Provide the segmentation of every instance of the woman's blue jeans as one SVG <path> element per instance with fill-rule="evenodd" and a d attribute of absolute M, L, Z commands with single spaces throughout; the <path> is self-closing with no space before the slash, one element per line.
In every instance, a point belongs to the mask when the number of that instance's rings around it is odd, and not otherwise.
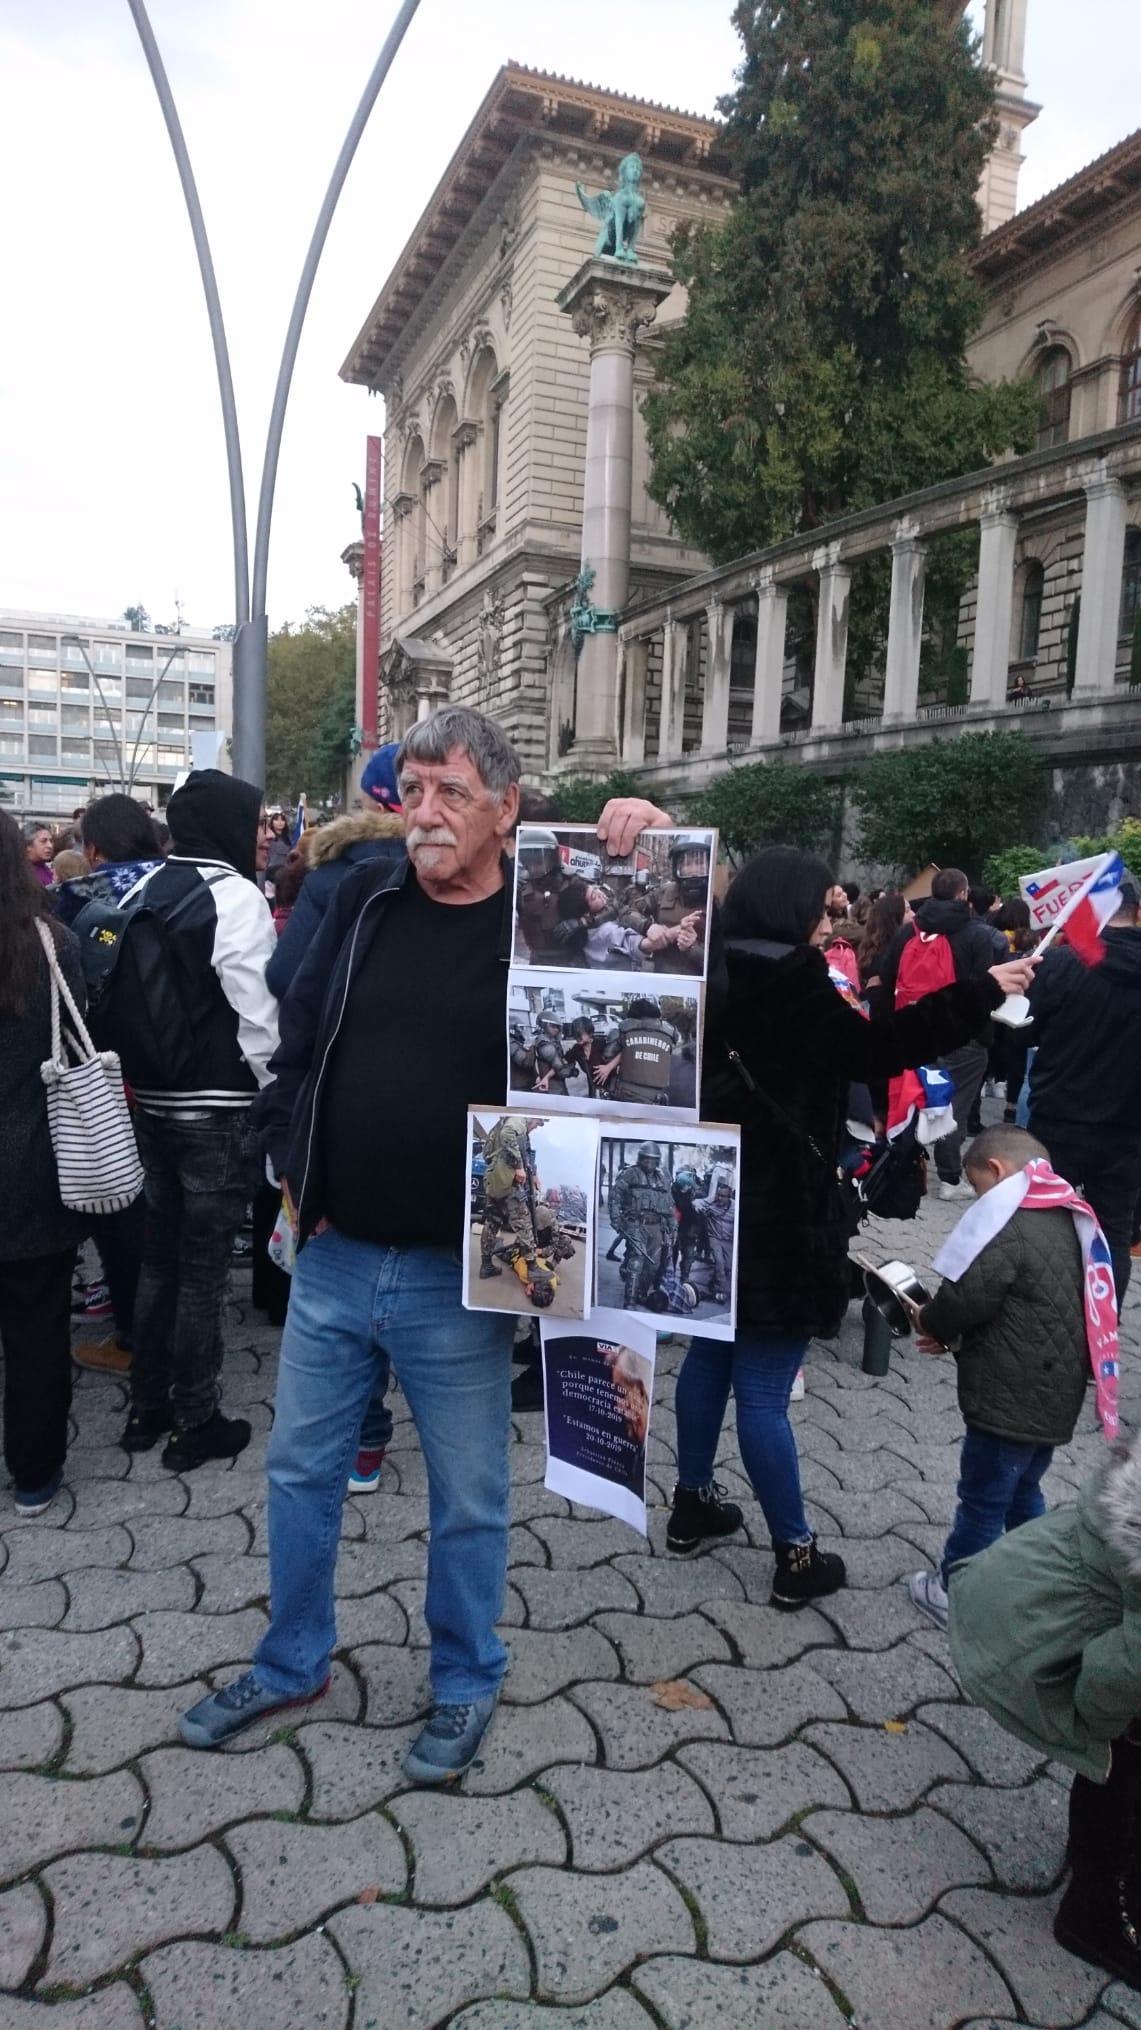
<path fill-rule="evenodd" d="M 744 1465 L 775 1544 L 804 1543 L 812 1536 L 803 1508 L 796 1443 L 788 1416 L 789 1393 L 810 1341 L 806 1338 L 739 1330 L 731 1343 L 695 1337 L 680 1370 L 676 1388 L 679 1482 L 687 1488 L 705 1487 L 713 1477 L 715 1458 L 730 1391 L 734 1393 L 738 1441 Z"/>

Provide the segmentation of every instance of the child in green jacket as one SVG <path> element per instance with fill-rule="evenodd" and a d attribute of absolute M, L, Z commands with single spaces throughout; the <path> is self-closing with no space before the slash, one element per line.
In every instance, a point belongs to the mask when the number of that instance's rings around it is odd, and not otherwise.
<path fill-rule="evenodd" d="M 1064 1948 L 1141 1990 L 1141 1745 L 1132 1738 L 1135 1716 L 1141 1715 L 1141 1441 L 1138 1436 L 1128 1450 L 1120 1446 L 1083 1487 L 1076 1507 L 1055 1510 L 1000 1540 L 956 1571 L 950 1587 L 950 1646 L 965 1692 L 1017 1738 L 1075 1770 L 1069 1809 L 1070 1881 L 1055 1919 L 1055 1937 Z"/>
<path fill-rule="evenodd" d="M 959 1404 L 966 1428 L 962 1448 L 956 1514 L 937 1570 L 916 1572 L 908 1582 L 913 1603 L 939 1626 L 947 1626 L 949 1573 L 961 1562 L 976 1556 L 1001 1536 L 1044 1513 L 1041 1485 L 1056 1446 L 1071 1440 L 1092 1375 L 1083 1294 L 1083 1252 L 1070 1203 L 1077 1195 L 1050 1171 L 1045 1148 L 1022 1129 L 1003 1125 L 986 1129 L 970 1144 L 964 1167 L 978 1201 L 960 1222 L 934 1263 L 946 1277 L 933 1301 L 913 1311 L 919 1351 L 954 1350 Z M 1040 1189 L 1039 1172 L 1051 1181 Z"/>

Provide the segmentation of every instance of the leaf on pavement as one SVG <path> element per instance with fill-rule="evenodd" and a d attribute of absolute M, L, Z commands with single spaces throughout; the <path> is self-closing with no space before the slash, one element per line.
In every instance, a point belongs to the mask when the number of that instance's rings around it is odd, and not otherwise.
<path fill-rule="evenodd" d="M 710 1709 L 713 1703 L 710 1697 L 684 1679 L 655 1681 L 650 1688 L 653 1701 L 658 1707 L 668 1711 L 678 1711 L 686 1708 L 699 1709 Z"/>

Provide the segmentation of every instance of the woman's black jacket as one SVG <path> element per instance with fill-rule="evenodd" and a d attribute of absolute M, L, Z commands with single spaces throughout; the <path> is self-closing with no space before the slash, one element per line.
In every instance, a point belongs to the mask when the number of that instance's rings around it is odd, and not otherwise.
<path fill-rule="evenodd" d="M 958 982 L 874 1023 L 867 1020 L 832 986 L 823 954 L 813 948 L 754 940 L 725 943 L 723 972 L 708 1009 L 702 1081 L 702 1120 L 742 1124 L 742 1178 L 739 1239 L 738 1324 L 746 1329 L 800 1336 L 832 1336 L 838 1331 L 849 1297 L 847 1235 L 836 1169 L 849 1082 L 883 1079 L 945 1055 L 968 1041 L 1003 996 L 991 976 Z M 739 1056 L 744 1072 L 732 1063 L 730 1050 Z"/>

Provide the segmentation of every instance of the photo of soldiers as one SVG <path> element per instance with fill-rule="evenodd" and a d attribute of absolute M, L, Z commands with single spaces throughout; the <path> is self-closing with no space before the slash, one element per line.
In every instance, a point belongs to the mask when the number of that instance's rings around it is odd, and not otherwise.
<path fill-rule="evenodd" d="M 570 970 L 642 972 L 705 977 L 717 835 L 712 831 L 653 830 L 640 835 L 630 856 L 620 862 L 605 855 L 592 827 L 521 825 L 517 834 L 514 963 Z"/>
<path fill-rule="evenodd" d="M 701 986 L 690 981 L 652 981 L 645 974 L 611 974 L 588 986 L 572 982 L 553 986 L 550 973 L 512 968 L 509 992 L 508 1027 L 509 1091 L 513 1096 L 534 1094 L 542 1106 L 582 1113 L 656 1113 L 667 1108 L 681 1119 L 697 1119 Z"/>
<path fill-rule="evenodd" d="M 701 1141 L 674 1142 L 647 1127 L 637 1139 L 603 1131 L 600 1146 L 598 1207 L 595 1228 L 595 1300 L 598 1305 L 634 1312 L 669 1331 L 672 1318 L 686 1321 L 681 1329 L 718 1338 L 731 1338 L 735 1313 L 739 1156 L 739 1132 L 730 1127 L 697 1128 Z"/>
<path fill-rule="evenodd" d="M 464 1242 L 464 1303 L 472 1308 L 580 1319 L 587 1308 L 597 1128 L 591 1122 L 504 1110 L 469 1111 L 469 1217 Z"/>

